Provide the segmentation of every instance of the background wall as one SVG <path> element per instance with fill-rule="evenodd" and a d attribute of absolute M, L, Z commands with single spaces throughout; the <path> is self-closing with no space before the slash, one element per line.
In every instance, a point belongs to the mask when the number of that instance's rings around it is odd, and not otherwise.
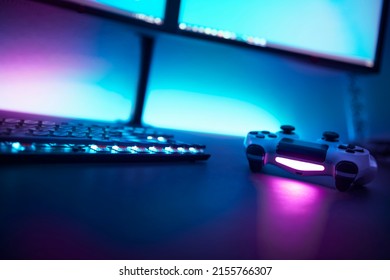
<path fill-rule="evenodd" d="M 389 74 L 390 46 L 386 41 L 381 73 L 367 76 L 356 76 L 355 88 L 358 92 L 359 104 L 363 107 L 359 111 L 362 133 L 358 131 L 351 100 L 350 73 L 320 67 L 289 58 L 276 56 L 269 53 L 191 39 L 160 35 L 157 39 L 145 111 L 144 121 L 149 124 L 165 127 L 244 136 L 249 130 L 262 129 L 276 130 L 280 124 L 294 124 L 302 137 L 313 139 L 319 138 L 324 130 L 337 130 L 344 139 L 383 137 L 390 134 L 389 92 L 388 80 Z M 127 119 L 132 113 L 138 74 L 139 41 L 129 26 L 123 24 L 28 1 L 10 1 L 2 0 L 0 13 L 0 109 L 109 120 Z M 387 39 L 390 34 L 387 27 Z"/>
<path fill-rule="evenodd" d="M 365 136 L 367 139 L 376 138 L 388 139 L 390 142 L 390 21 L 387 20 L 384 49 L 382 60 L 382 65 L 380 73 L 375 75 L 359 76 L 357 80 L 360 91 L 361 98 L 363 102 L 364 120 L 366 134 Z M 388 11 L 388 15 L 390 15 L 390 11 Z"/>
<path fill-rule="evenodd" d="M 357 75 L 343 71 L 333 70 L 264 52 L 231 47 L 209 42 L 163 36 L 158 39 L 156 55 L 146 108 L 145 121 L 151 124 L 182 129 L 189 129 L 238 135 L 245 135 L 248 130 L 257 129 L 276 130 L 280 124 L 287 123 L 294 124 L 303 137 L 318 138 L 324 130 L 337 130 L 345 140 L 361 142 L 377 137 L 382 137 L 389 134 L 389 83 L 387 77 L 389 77 L 390 47 L 385 40 L 382 70 L 379 74 Z M 385 38 L 390 38 L 390 29 L 387 25 Z"/>
<path fill-rule="evenodd" d="M 235 135 L 245 135 L 250 130 L 266 129 L 277 130 L 281 124 L 294 124 L 302 136 L 319 138 L 324 130 L 337 130 L 346 137 L 347 131 L 345 94 L 347 73 L 327 69 L 266 53 L 190 39 L 177 38 L 164 36 L 158 39 L 145 114 L 145 121 L 150 124 L 183 129 L 225 133 Z"/>
<path fill-rule="evenodd" d="M 138 39 L 132 32 L 130 27 L 119 23 L 94 17 L 84 14 L 57 8 L 40 3 L 23 0 L 0 0 L 0 109 L 60 116 L 90 118 L 102 120 L 127 120 L 132 112 L 136 86 L 138 77 L 139 51 Z"/>

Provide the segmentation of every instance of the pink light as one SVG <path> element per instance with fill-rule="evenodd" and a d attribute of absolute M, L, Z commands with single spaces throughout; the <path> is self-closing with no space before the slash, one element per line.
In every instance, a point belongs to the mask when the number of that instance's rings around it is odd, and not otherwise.
<path fill-rule="evenodd" d="M 310 163 L 297 160 L 294 160 L 281 157 L 277 157 L 276 156 L 275 161 L 285 166 L 292 168 L 296 170 L 303 171 L 324 171 L 325 169 L 324 165 Z"/>

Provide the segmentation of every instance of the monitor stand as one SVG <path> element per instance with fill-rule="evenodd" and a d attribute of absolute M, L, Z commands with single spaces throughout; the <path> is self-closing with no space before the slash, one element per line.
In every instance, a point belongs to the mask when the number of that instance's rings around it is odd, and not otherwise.
<path fill-rule="evenodd" d="M 147 88 L 149 80 L 150 72 L 151 65 L 155 42 L 155 38 L 149 36 L 144 34 L 140 35 L 140 64 L 139 79 L 137 87 L 137 95 L 134 113 L 134 115 L 130 124 L 133 126 L 142 126 L 142 118 L 145 100 Z"/>

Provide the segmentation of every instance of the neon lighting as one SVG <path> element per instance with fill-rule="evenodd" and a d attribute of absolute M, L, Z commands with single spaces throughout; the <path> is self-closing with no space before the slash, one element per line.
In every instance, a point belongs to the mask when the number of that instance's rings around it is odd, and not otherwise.
<path fill-rule="evenodd" d="M 97 145 L 94 144 L 89 147 L 94 150 L 95 150 L 99 149 Z"/>
<path fill-rule="evenodd" d="M 291 51 L 310 55 L 311 52 L 317 56 L 344 61 L 357 64 L 370 66 L 374 62 L 380 15 L 383 0 L 367 1 L 336 1 L 320 0 L 316 1 L 300 0 L 288 2 L 280 0 L 270 1 L 247 0 L 244 5 L 235 1 L 181 0 L 179 19 L 179 28 L 191 31 L 196 26 L 203 26 L 205 30 L 204 35 L 216 36 L 210 31 L 215 30 L 229 31 L 236 34 L 236 40 L 261 47 L 268 46 L 279 49 L 289 48 Z M 299 29 L 299 34 L 290 31 Z M 285 25 L 287 21 L 289 25 L 287 29 Z"/>
<path fill-rule="evenodd" d="M 153 147 L 149 147 L 149 150 L 153 152 L 158 152 L 158 149 L 156 147 L 152 146 Z"/>
<path fill-rule="evenodd" d="M 296 170 L 303 171 L 324 171 L 325 169 L 324 165 L 310 163 L 302 161 L 289 159 L 281 157 L 277 157 L 276 156 L 275 161 L 285 166 L 292 168 Z"/>
<path fill-rule="evenodd" d="M 12 144 L 12 148 L 16 149 L 17 150 L 21 148 L 21 144 L 19 142 L 15 142 Z"/>
<path fill-rule="evenodd" d="M 197 92 L 193 92 L 184 90 L 156 90 L 150 91 L 146 101 L 146 106 L 143 120 L 146 124 L 163 128 L 177 129 L 239 136 L 246 135 L 248 131 L 262 124 L 262 128 L 273 131 L 277 131 L 280 126 L 279 120 L 267 109 L 237 97 L 235 92 L 224 91 L 224 96 L 219 96 Z M 153 86 L 160 86 L 161 81 L 157 81 Z M 253 90 L 250 86 L 248 91 Z M 240 80 L 244 83 L 246 80 Z"/>
<path fill-rule="evenodd" d="M 98 4 L 91 4 L 106 9 L 111 6 L 115 12 L 122 12 L 126 15 L 127 13 L 131 14 L 138 19 L 151 23 L 162 24 L 165 10 L 166 0 L 153 0 L 143 1 L 135 0 L 131 1 L 129 0 L 125 1 L 121 0 L 91 0 L 87 2 L 95 2 Z M 75 2 L 80 2 L 79 0 Z"/>

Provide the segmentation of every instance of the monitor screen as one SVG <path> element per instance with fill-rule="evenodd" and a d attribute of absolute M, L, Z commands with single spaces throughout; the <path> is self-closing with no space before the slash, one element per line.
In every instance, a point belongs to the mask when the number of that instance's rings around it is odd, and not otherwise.
<path fill-rule="evenodd" d="M 136 19 L 145 22 L 158 25 L 162 25 L 164 21 L 165 9 L 167 0 L 66 0 L 64 1 L 72 2 L 102 10 Z"/>
<path fill-rule="evenodd" d="M 245 45 L 249 45 L 305 55 L 360 66 L 368 69 L 376 67 L 377 52 L 383 6 L 385 0 L 274 0 L 247 0 L 243 1 L 237 0 L 181 0 L 181 4 L 179 16 L 179 29 L 187 33 L 196 33 L 200 36 L 213 37 L 217 40 L 222 40 L 240 42 Z"/>

